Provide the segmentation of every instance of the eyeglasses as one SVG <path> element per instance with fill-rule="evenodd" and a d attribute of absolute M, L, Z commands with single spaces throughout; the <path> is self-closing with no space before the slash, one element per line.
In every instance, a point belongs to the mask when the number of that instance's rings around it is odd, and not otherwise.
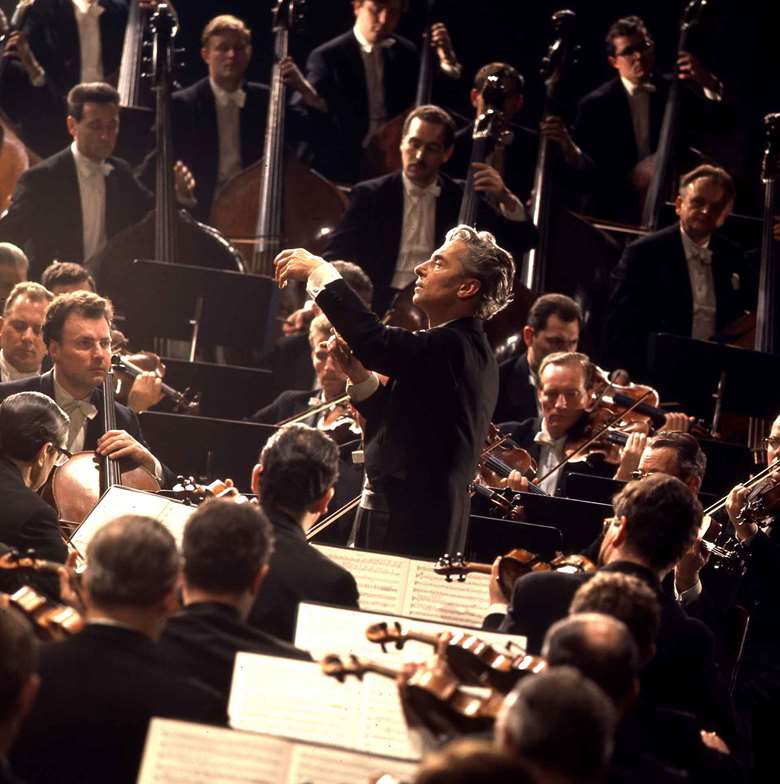
<path fill-rule="evenodd" d="M 776 449 L 780 446 L 780 436 L 771 436 L 763 439 L 762 443 L 764 448 L 767 449 L 769 448 Z"/>
<path fill-rule="evenodd" d="M 633 480 L 640 480 L 646 478 L 651 474 L 648 472 L 644 472 L 640 470 L 634 470 L 631 475 Z"/>
<path fill-rule="evenodd" d="M 59 466 L 63 465 L 66 461 L 73 457 L 73 453 L 67 449 L 55 444 L 51 444 L 59 455 L 55 461 L 55 465 Z"/>
<path fill-rule="evenodd" d="M 620 52 L 615 52 L 615 57 L 630 57 L 637 53 L 641 54 L 647 51 L 653 47 L 652 42 L 644 41 L 638 44 L 628 46 Z"/>

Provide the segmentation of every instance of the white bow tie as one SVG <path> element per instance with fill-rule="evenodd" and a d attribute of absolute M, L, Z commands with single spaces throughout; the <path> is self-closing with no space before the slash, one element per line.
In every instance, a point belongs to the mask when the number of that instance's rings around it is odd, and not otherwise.
<path fill-rule="evenodd" d="M 691 256 L 702 264 L 709 265 L 712 263 L 712 251 L 708 248 L 697 248 L 691 251 Z"/>
<path fill-rule="evenodd" d="M 410 197 L 414 199 L 432 198 L 439 197 L 441 190 L 441 188 L 437 183 L 426 188 L 410 187 L 408 193 Z"/>
<path fill-rule="evenodd" d="M 87 419 L 93 420 L 96 417 L 98 412 L 96 407 L 89 401 L 75 399 L 62 406 L 63 410 L 69 415 L 73 413 L 77 410 Z"/>
<path fill-rule="evenodd" d="M 220 102 L 224 107 L 232 103 L 239 108 L 244 108 L 246 101 L 246 93 L 243 88 L 239 88 L 238 90 L 231 92 L 222 91 L 219 96 Z"/>
<path fill-rule="evenodd" d="M 113 170 L 114 166 L 106 162 L 98 163 L 82 158 L 81 162 L 80 162 L 83 174 L 89 177 L 100 175 L 102 176 L 106 176 Z"/>
<path fill-rule="evenodd" d="M 359 43 L 361 50 L 367 54 L 371 54 L 375 50 L 379 50 L 387 48 L 391 46 L 396 42 L 391 38 L 386 38 L 372 44 L 368 43 L 363 44 Z"/>
<path fill-rule="evenodd" d="M 553 439 L 545 430 L 541 430 L 534 436 L 534 441 L 536 444 L 545 445 L 551 446 L 555 444 L 556 439 Z"/>
<path fill-rule="evenodd" d="M 655 85 L 649 82 L 641 82 L 635 85 L 633 89 L 632 94 L 643 93 L 652 94 L 656 93 L 657 89 Z"/>

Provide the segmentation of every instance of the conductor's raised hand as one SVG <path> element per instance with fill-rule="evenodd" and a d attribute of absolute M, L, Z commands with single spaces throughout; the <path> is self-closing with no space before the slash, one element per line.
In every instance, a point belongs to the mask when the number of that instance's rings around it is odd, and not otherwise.
<path fill-rule="evenodd" d="M 310 275 L 316 268 L 327 263 L 324 259 L 301 248 L 282 250 L 274 259 L 275 271 L 275 277 L 280 288 L 284 288 L 290 280 L 294 281 L 307 282 Z"/>
<path fill-rule="evenodd" d="M 324 345 L 337 366 L 349 379 L 352 384 L 358 384 L 363 382 L 369 377 L 370 373 L 354 355 L 346 342 L 342 337 L 334 332 Z"/>

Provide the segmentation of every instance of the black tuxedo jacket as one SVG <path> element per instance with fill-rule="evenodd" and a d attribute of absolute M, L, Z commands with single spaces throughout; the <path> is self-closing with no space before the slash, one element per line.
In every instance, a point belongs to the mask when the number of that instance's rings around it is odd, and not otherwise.
<path fill-rule="evenodd" d="M 632 374 L 641 377 L 646 373 L 648 335 L 659 331 L 690 337 L 693 318 L 693 299 L 679 222 L 641 239 L 626 247 L 620 261 L 611 274 L 611 290 L 605 340 L 610 366 L 627 368 Z M 712 251 L 712 269 L 716 298 L 716 326 L 719 330 L 742 314 L 747 304 L 748 296 L 744 289 L 748 276 L 743 253 L 726 238 L 714 233 L 709 246 Z"/>
<path fill-rule="evenodd" d="M 18 468 L 8 458 L 0 457 L 0 543 L 23 552 L 33 547 L 38 558 L 64 563 L 67 556 L 67 549 L 60 531 L 55 510 L 36 493 L 24 484 Z M 10 593 L 26 582 L 54 599 L 60 598 L 57 576 L 37 573 L 22 576 L 13 571 L 0 572 L 0 589 Z"/>
<path fill-rule="evenodd" d="M 287 514 L 273 509 L 266 509 L 274 529 L 275 540 L 273 553 L 269 565 L 269 571 L 250 614 L 249 621 L 252 625 L 283 640 L 293 641 L 298 605 L 301 601 L 308 601 L 357 608 L 359 595 L 357 585 L 352 574 L 323 555 L 307 541 L 299 524 Z"/>
<path fill-rule="evenodd" d="M 365 74 L 360 48 L 352 29 L 314 49 L 309 55 L 306 66 L 306 77 L 327 104 L 327 115 L 309 108 L 307 112 L 318 131 L 309 136 L 309 156 L 317 169 L 327 176 L 342 182 L 355 182 L 359 177 L 362 142 L 369 128 L 368 97 Z M 386 117 L 391 119 L 411 106 L 414 101 L 419 62 L 419 56 L 413 44 L 403 37 L 394 35 L 392 45 L 382 49 Z"/>
<path fill-rule="evenodd" d="M 32 50 L 46 72 L 47 81 L 61 97 L 65 97 L 69 89 L 81 81 L 81 62 L 78 29 L 72 0 L 36 0 L 29 13 L 26 27 Z M 124 35 L 128 14 L 128 0 L 97 0 L 104 10 L 99 19 L 101 50 L 104 77 L 108 79 L 117 72 L 120 64 Z"/>
<path fill-rule="evenodd" d="M 214 94 L 207 77 L 173 94 L 171 107 L 172 113 L 173 142 L 176 158 L 182 160 L 191 170 L 196 180 L 196 195 L 198 203 L 193 213 L 200 221 L 208 219 L 217 183 L 219 160 L 219 143 L 217 117 Z M 269 91 L 266 85 L 253 82 L 244 82 L 242 86 L 246 93 L 246 103 L 240 111 L 240 127 L 241 167 L 246 168 L 262 156 Z"/>
<path fill-rule="evenodd" d="M 448 545 L 448 531 L 463 530 L 469 514 L 468 484 L 473 478 L 497 396 L 497 366 L 480 319 L 463 318 L 437 328 L 415 332 L 383 326 L 342 279 L 327 285 L 315 300 L 366 368 L 388 376 L 390 382 L 357 406 L 367 419 L 365 438 L 365 470 L 375 488 L 383 490 L 390 506 L 390 528 L 385 549 L 395 552 L 436 556 Z"/>
<path fill-rule="evenodd" d="M 275 424 L 288 418 L 303 412 L 310 406 L 309 401 L 312 397 L 317 395 L 317 391 L 309 390 L 288 390 L 283 392 L 273 401 L 263 408 L 254 413 L 250 420 L 262 424 Z M 313 424 L 305 420 L 304 424 Z"/>
<path fill-rule="evenodd" d="M 0 239 L 11 242 L 25 249 L 30 260 L 29 278 L 37 281 L 45 267 L 55 259 L 80 263 L 84 263 L 83 222 L 78 179 L 75 162 L 69 147 L 24 172 L 17 183 L 11 204 L 0 220 Z M 153 206 L 152 195 L 135 178 L 129 165 L 121 159 L 112 157 L 107 160 L 114 168 L 106 177 L 106 237 L 110 238 L 126 227 L 138 222 Z"/>
<path fill-rule="evenodd" d="M 602 567 L 600 571 L 612 571 L 630 574 L 642 579 L 656 592 L 661 608 L 661 622 L 656 642 L 656 655 L 641 674 L 641 692 L 646 700 L 654 704 L 696 714 L 706 728 L 716 727 L 729 744 L 734 743 L 735 733 L 730 703 L 714 658 L 714 641 L 711 633 L 703 623 L 687 616 L 677 603 L 663 591 L 656 577 L 647 568 L 628 562 L 614 562 Z M 551 625 L 568 614 L 569 606 L 577 589 L 590 577 L 586 574 L 575 575 L 550 572 L 525 575 L 515 583 L 508 611 L 500 626 L 501 631 L 527 635 L 529 653 L 539 653 L 546 633 Z"/>
<path fill-rule="evenodd" d="M 518 357 L 507 360 L 499 365 L 499 388 L 498 399 L 492 420 L 497 423 L 509 421 L 520 422 L 527 419 L 537 417 L 538 411 L 536 387 L 529 380 L 531 374 L 528 362 L 527 352 Z"/>
<path fill-rule="evenodd" d="M 180 675 L 191 677 L 216 691 L 223 696 L 226 710 L 232 680 L 235 657 L 239 651 L 307 660 L 312 660 L 307 653 L 259 629 L 253 627 L 243 620 L 235 608 L 216 602 L 202 602 L 186 606 L 167 622 L 158 646 L 161 654 Z"/>
<path fill-rule="evenodd" d="M 0 402 L 10 395 L 25 391 L 31 391 L 40 392 L 55 400 L 53 376 L 53 370 L 39 376 L 0 384 Z M 149 448 L 143 437 L 137 415 L 129 408 L 115 400 L 115 412 L 117 429 L 124 430 L 144 446 Z M 96 416 L 93 420 L 88 420 L 83 447 L 85 451 L 94 450 L 98 439 L 104 432 L 100 416 Z M 171 487 L 176 479 L 176 475 L 162 463 L 163 472 L 162 487 Z M 102 389 L 98 386 L 94 391 L 91 401 L 98 409 L 102 410 Z"/>
<path fill-rule="evenodd" d="M 40 664 L 41 688 L 30 714 L 25 720 L 11 757 L 15 771 L 30 783 L 55 781 L 61 784 L 106 784 L 133 784 L 136 780 L 149 720 L 155 716 L 210 723 L 224 723 L 225 715 L 221 699 L 215 692 L 174 672 L 160 655 L 154 643 L 142 634 L 124 627 L 90 624 L 82 632 L 67 640 L 47 645 L 41 649 Z"/>

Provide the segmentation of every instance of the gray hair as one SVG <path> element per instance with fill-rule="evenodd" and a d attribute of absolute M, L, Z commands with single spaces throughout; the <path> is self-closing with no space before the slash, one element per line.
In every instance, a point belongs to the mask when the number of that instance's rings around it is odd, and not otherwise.
<path fill-rule="evenodd" d="M 49 290 L 39 283 L 27 281 L 22 281 L 14 286 L 7 298 L 4 305 L 3 316 L 7 315 L 18 299 L 26 298 L 33 302 L 39 303 L 44 302 L 49 303 L 53 300 L 54 296 Z"/>
<path fill-rule="evenodd" d="M 493 235 L 486 231 L 478 231 L 470 226 L 461 224 L 448 231 L 445 238 L 445 242 L 461 241 L 468 249 L 468 256 L 463 263 L 466 273 L 477 278 L 481 285 L 481 299 L 474 316 L 485 320 L 496 314 L 512 301 L 512 290 L 515 273 L 515 263 L 510 253 L 498 245 Z"/>

